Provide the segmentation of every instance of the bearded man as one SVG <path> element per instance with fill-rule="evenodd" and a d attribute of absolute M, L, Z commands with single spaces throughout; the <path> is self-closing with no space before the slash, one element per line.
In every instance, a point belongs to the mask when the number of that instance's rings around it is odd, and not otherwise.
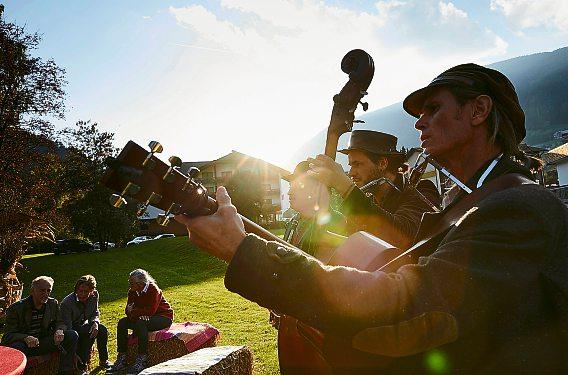
<path fill-rule="evenodd" d="M 397 138 L 389 134 L 368 130 L 354 130 L 351 135 L 348 147 L 340 152 L 348 156 L 350 168 L 347 176 L 343 171 L 342 166 L 325 155 L 319 155 L 314 159 L 309 159 L 311 168 L 309 173 L 326 185 L 338 191 L 343 198 L 340 210 L 348 220 L 349 228 L 353 232 L 362 230 L 368 232 L 401 249 L 407 249 L 413 244 L 423 212 L 432 211 L 440 205 L 440 197 L 437 187 L 429 180 L 421 180 L 416 187 L 409 188 L 403 165 L 406 158 L 405 153 L 397 151 Z M 369 188 L 364 187 L 375 184 Z"/>

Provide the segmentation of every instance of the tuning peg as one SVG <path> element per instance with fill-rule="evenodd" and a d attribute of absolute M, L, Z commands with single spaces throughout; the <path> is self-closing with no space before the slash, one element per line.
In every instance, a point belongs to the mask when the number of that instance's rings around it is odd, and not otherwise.
<path fill-rule="evenodd" d="M 181 213 L 181 205 L 177 203 L 173 202 L 168 209 L 164 214 L 159 214 L 157 218 L 156 219 L 157 223 L 162 226 L 167 226 L 170 220 L 169 216 L 171 215 L 175 215 Z"/>
<path fill-rule="evenodd" d="M 151 159 L 154 154 L 156 153 L 160 153 L 163 151 L 163 147 L 159 142 L 155 141 L 151 141 L 148 146 L 149 146 L 150 152 L 147 156 L 142 164 L 146 168 L 152 170 L 155 166 L 155 161 Z"/>
<path fill-rule="evenodd" d="M 364 111 L 367 111 L 369 106 L 367 102 L 363 102 L 359 101 L 360 105 L 361 104 Z"/>
<path fill-rule="evenodd" d="M 175 175 L 173 173 L 174 170 L 179 168 L 182 164 L 182 159 L 176 156 L 172 156 L 168 159 L 170 163 L 170 166 L 165 174 L 162 179 L 168 183 L 172 183 L 175 179 Z"/>
<path fill-rule="evenodd" d="M 156 221 L 160 226 L 164 226 L 164 227 L 168 225 L 170 220 L 168 216 L 164 214 L 159 214 L 156 219 Z"/>
<path fill-rule="evenodd" d="M 121 207 L 127 203 L 124 197 L 125 196 L 127 195 L 132 196 L 136 194 L 140 191 L 140 186 L 137 185 L 130 182 L 129 182 L 125 188 L 123 190 L 120 195 L 116 194 L 112 194 L 112 195 L 109 199 L 110 204 L 117 208 Z"/>
<path fill-rule="evenodd" d="M 197 167 L 190 167 L 188 171 L 188 176 L 192 178 L 196 178 L 199 175 L 200 171 Z"/>
<path fill-rule="evenodd" d="M 112 194 L 110 198 L 109 199 L 110 204 L 116 208 L 119 208 L 127 204 L 126 200 L 124 198 L 117 194 Z"/>
<path fill-rule="evenodd" d="M 153 205 L 157 203 L 162 199 L 161 195 L 154 192 L 152 192 L 148 198 L 141 206 L 137 212 L 137 216 L 142 216 L 145 212 L 147 208 L 149 205 Z"/>
<path fill-rule="evenodd" d="M 196 167 L 190 167 L 188 171 L 188 176 L 182 190 L 185 191 L 187 190 L 189 186 L 193 185 L 197 186 L 198 184 L 194 181 L 198 176 L 200 172 L 200 170 Z M 198 190 L 198 194 L 202 194 L 199 192 Z"/>

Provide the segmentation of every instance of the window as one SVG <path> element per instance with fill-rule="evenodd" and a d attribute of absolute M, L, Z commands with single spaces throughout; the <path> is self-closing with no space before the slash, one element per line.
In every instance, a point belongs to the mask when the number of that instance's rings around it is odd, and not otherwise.
<path fill-rule="evenodd" d="M 223 172 L 221 173 L 221 177 L 224 179 L 230 179 L 232 176 L 232 171 L 226 171 L 228 172 Z"/>
<path fill-rule="evenodd" d="M 270 199 L 264 199 L 264 202 L 263 203 L 267 205 L 271 205 L 272 204 L 272 200 Z"/>

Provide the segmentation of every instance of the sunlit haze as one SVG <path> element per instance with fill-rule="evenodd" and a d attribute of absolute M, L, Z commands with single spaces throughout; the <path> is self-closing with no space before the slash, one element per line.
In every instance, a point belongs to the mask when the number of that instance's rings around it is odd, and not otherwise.
<path fill-rule="evenodd" d="M 568 2 L 561 0 L 397 1 L 285 1 L 263 0 L 179 1 L 13 1 L 4 1 L 6 19 L 25 26 L 28 32 L 38 31 L 44 36 L 37 54 L 51 58 L 67 71 L 67 120 L 56 123 L 59 129 L 80 119 L 98 122 L 102 129 L 114 132 L 119 148 L 130 139 L 145 144 L 150 140 L 159 140 L 165 147 L 165 157 L 174 154 L 187 161 L 212 160 L 235 150 L 270 161 L 289 170 L 289 157 L 300 146 L 328 125 L 333 97 L 348 79 L 339 67 L 344 54 L 354 48 L 364 49 L 374 57 L 376 72 L 367 97 L 371 111 L 400 101 L 412 90 L 428 82 L 443 69 L 462 62 L 490 63 L 522 55 L 552 50 L 566 45 L 568 29 Z"/>

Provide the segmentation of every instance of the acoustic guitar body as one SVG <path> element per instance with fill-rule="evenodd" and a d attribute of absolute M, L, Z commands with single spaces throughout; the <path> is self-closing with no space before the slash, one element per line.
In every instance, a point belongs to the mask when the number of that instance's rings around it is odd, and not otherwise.
<path fill-rule="evenodd" d="M 325 335 L 320 331 L 299 321 L 291 316 L 281 315 L 278 337 L 278 351 L 281 374 L 307 374 L 320 375 L 339 373 L 363 372 L 388 365 L 393 359 L 373 355 L 353 349 L 349 338 L 344 339 L 336 336 Z M 342 245 L 338 247 L 329 261 L 328 265 L 350 267 L 371 272 L 377 270 L 397 257 L 403 252 L 388 243 L 366 232 L 359 232 L 348 237 Z"/>
<path fill-rule="evenodd" d="M 280 323 L 278 331 L 278 355 L 280 371 L 281 375 L 305 374 L 316 375 L 325 375 L 332 374 L 332 369 L 322 354 L 318 349 L 322 347 L 323 341 L 316 343 L 312 343 L 310 339 L 301 334 L 298 329 L 298 325 L 299 321 L 295 318 L 285 315 L 280 315 Z M 319 340 L 319 337 L 315 336 L 311 339 Z"/>

